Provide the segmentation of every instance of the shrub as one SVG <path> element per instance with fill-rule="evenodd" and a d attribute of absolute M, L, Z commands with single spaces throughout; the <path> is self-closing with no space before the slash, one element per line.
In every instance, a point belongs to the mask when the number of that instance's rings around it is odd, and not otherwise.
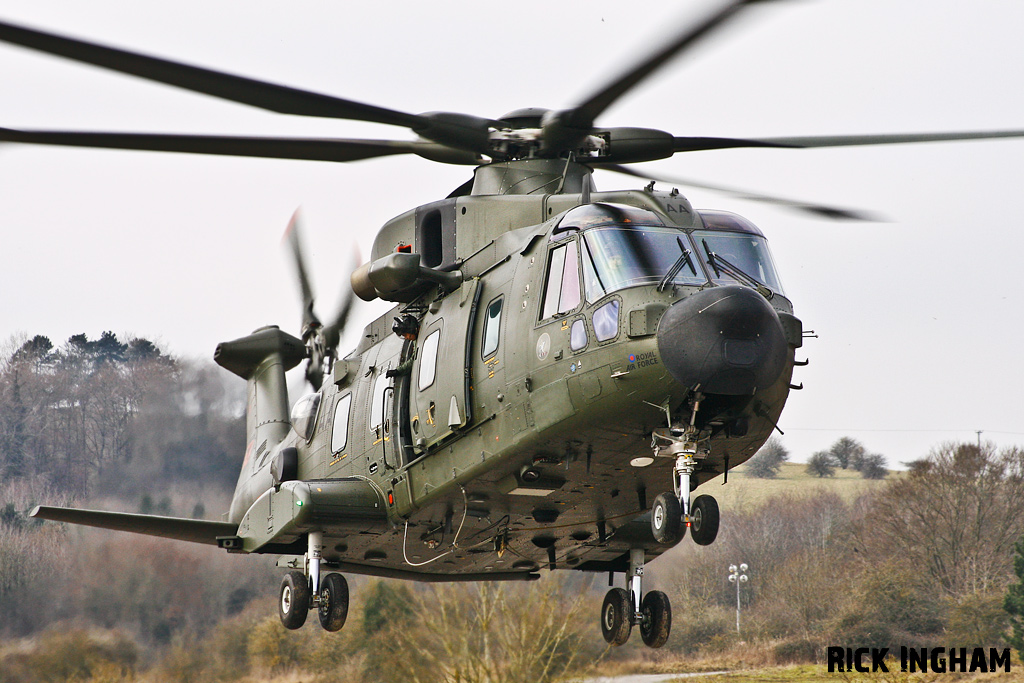
<path fill-rule="evenodd" d="M 0 683 L 57 683 L 85 681 L 100 678 L 106 681 L 119 681 L 133 677 L 138 656 L 138 650 L 134 642 L 122 633 L 115 631 L 93 632 L 75 628 L 49 631 L 41 636 L 31 649 L 5 655 L 0 661 Z"/>
<path fill-rule="evenodd" d="M 747 475 L 758 478 L 775 478 L 783 462 L 788 461 L 789 453 L 778 438 L 772 436 L 756 454 L 747 461 Z"/>
<path fill-rule="evenodd" d="M 820 451 L 815 453 L 809 458 L 806 468 L 807 473 L 820 478 L 829 477 L 833 477 L 835 473 L 835 462 L 831 454 L 827 451 Z"/>
<path fill-rule="evenodd" d="M 864 479 L 878 480 L 884 479 L 888 474 L 886 458 L 880 454 L 874 453 L 866 455 L 860 462 L 858 469 Z"/>

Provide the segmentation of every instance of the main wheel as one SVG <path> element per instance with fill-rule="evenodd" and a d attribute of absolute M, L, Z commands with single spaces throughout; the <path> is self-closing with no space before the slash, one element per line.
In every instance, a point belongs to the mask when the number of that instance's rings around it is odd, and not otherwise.
<path fill-rule="evenodd" d="M 659 543 L 669 545 L 678 542 L 686 531 L 681 522 L 681 509 L 679 499 L 672 492 L 666 492 L 658 495 L 655 500 L 651 512 L 651 522 L 652 532 L 655 538 Z"/>
<path fill-rule="evenodd" d="M 603 603 L 601 615 L 601 624 L 603 636 L 608 643 L 618 646 L 626 643 L 630 636 L 632 625 L 632 605 L 629 593 L 621 588 L 613 588 L 607 593 Z"/>
<path fill-rule="evenodd" d="M 323 580 L 320 590 L 320 599 L 318 609 L 318 615 L 321 626 L 326 630 L 332 632 L 338 631 L 345 625 L 349 604 L 349 592 L 346 579 L 339 573 L 330 573 Z"/>
<path fill-rule="evenodd" d="M 720 516 L 717 501 L 709 495 L 702 495 L 693 500 L 691 514 L 691 534 L 694 542 L 700 545 L 709 545 L 714 541 L 718 534 Z"/>
<path fill-rule="evenodd" d="M 285 575 L 281 585 L 279 600 L 279 614 L 282 624 L 289 629 L 299 629 L 305 622 L 309 611 L 311 592 L 307 579 L 302 572 L 292 571 Z"/>
<path fill-rule="evenodd" d="M 671 608 L 669 598 L 663 591 L 651 591 L 645 595 L 641 604 L 641 610 L 642 618 L 640 624 L 640 632 L 644 643 L 651 648 L 659 648 L 666 644 L 669 637 L 671 628 Z"/>

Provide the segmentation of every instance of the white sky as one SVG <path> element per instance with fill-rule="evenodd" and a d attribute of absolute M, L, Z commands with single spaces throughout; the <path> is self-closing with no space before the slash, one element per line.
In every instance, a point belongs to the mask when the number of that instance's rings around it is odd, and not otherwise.
<path fill-rule="evenodd" d="M 829 223 L 703 191 L 682 189 L 698 208 L 732 209 L 766 231 L 797 315 L 820 335 L 797 354 L 812 361 L 795 376 L 807 389 L 793 393 L 781 423 L 787 445 L 800 460 L 846 433 L 895 462 L 920 457 L 942 439 L 976 439 L 975 429 L 1000 445 L 1023 443 L 1020 260 L 1024 250 L 1024 140 L 824 150 L 736 150 L 695 153 L 649 165 L 652 172 L 875 211 L 893 220 L 877 224 Z M 273 322 L 296 334 L 299 322 L 298 292 L 280 237 L 293 209 L 304 207 L 306 245 L 324 318 L 330 317 L 353 241 L 367 254 L 374 232 L 391 216 L 446 195 L 470 175 L 470 168 L 438 165 L 411 156 L 342 164 L 65 149 L 9 145 L 0 147 L 0 340 L 18 332 L 48 335 L 57 343 L 80 331 L 94 337 L 106 329 L 152 337 L 177 354 L 211 357 L 215 344 Z M 496 117 L 519 107 L 569 107 L 655 39 L 709 3 L 556 0 L 509 3 L 182 1 L 164 5 L 110 0 L 0 1 L 0 18 L 208 67 L 411 112 L 442 110 Z M 655 127 L 680 135 L 759 136 L 950 131 L 1024 128 L 1024 3 L 1007 0 L 795 0 L 758 7 L 636 89 L 599 119 L 598 124 Z M 278 115 L 0 45 L 0 126 L 19 128 L 388 138 L 411 139 L 402 128 Z M 599 189 L 641 187 L 643 181 L 598 173 Z"/>

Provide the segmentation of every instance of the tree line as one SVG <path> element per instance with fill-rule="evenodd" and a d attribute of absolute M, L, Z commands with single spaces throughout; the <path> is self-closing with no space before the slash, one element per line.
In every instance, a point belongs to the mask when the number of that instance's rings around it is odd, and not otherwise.
<path fill-rule="evenodd" d="M 858 440 L 848 437 L 840 437 L 829 449 L 816 452 L 807 460 L 806 471 L 810 475 L 821 478 L 834 477 L 836 468 L 859 472 L 864 479 L 883 479 L 888 475 L 887 460 L 884 455 L 877 453 L 869 453 Z M 756 454 L 747 461 L 745 470 L 748 476 L 759 478 L 776 478 L 783 464 L 789 460 L 789 452 L 778 437 L 772 436 Z"/>
<path fill-rule="evenodd" d="M 225 385 L 215 368 L 171 357 L 150 340 L 137 337 L 123 339 L 109 331 L 92 340 L 85 334 L 74 334 L 58 347 L 43 334 L 9 342 L 7 351 L 0 356 L 0 471 L 7 480 L 44 480 L 52 489 L 81 498 L 99 489 L 109 491 L 154 489 L 153 476 L 169 481 L 205 476 L 232 484 L 241 426 L 242 399 L 238 389 Z"/>

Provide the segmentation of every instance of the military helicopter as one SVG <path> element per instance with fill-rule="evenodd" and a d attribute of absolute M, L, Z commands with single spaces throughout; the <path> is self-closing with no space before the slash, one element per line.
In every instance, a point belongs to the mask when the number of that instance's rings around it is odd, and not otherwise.
<path fill-rule="evenodd" d="M 353 295 L 394 303 L 394 308 L 367 326 L 355 351 L 341 356 L 338 346 L 351 309 L 350 298 L 327 325 L 316 314 L 296 226 L 288 232 L 303 293 L 302 327 L 298 338 L 270 325 L 217 348 L 215 361 L 247 382 L 247 449 L 226 522 L 47 507 L 32 511 L 38 517 L 215 545 L 229 552 L 279 554 L 285 573 L 277 603 L 285 627 L 300 628 L 314 608 L 324 629 L 340 630 L 347 616 L 348 588 L 341 572 L 423 581 L 535 580 L 541 568 L 625 574 L 626 583 L 607 592 L 599 619 L 607 642 L 624 645 L 636 625 L 648 647 L 664 646 L 671 630 L 671 606 L 664 592 L 642 590 L 645 563 L 689 536 L 700 545 L 713 543 L 720 515 L 714 497 L 694 491 L 750 458 L 775 429 L 792 385 L 804 329 L 779 281 L 764 234 L 734 213 L 698 211 L 676 190 L 597 191 L 591 180 L 595 167 L 638 176 L 627 164 L 669 157 L 678 152 L 745 147 L 798 148 L 1024 136 L 1024 131 L 751 139 L 682 137 L 654 129 L 597 127 L 596 118 L 640 81 L 753 3 L 728 1 L 568 110 L 520 109 L 494 119 L 449 112 L 411 114 L 195 67 L 0 22 L 0 40 L 186 89 L 282 113 L 364 121 L 409 128 L 420 137 L 414 141 L 129 134 L 0 130 L 0 141 L 345 162 L 397 154 L 475 166 L 474 178 L 443 198 L 391 219 L 378 233 L 369 261 L 351 273 Z M 290 404 L 284 374 L 304 361 L 312 392 Z M 837 218 L 858 217 L 848 210 L 784 200 L 791 207 Z"/>

